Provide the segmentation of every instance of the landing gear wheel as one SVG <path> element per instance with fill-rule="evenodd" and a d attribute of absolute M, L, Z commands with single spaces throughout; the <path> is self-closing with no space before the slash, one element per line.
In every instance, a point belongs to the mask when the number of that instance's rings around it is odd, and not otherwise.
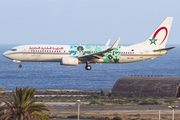
<path fill-rule="evenodd" d="M 87 70 L 91 70 L 91 66 L 90 65 L 86 65 L 85 68 Z"/>
<path fill-rule="evenodd" d="M 22 68 L 22 65 L 19 65 L 19 68 Z"/>

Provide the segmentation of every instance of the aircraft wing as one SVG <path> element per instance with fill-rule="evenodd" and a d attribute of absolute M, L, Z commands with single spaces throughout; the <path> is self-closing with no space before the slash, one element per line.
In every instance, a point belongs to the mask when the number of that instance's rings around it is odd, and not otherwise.
<path fill-rule="evenodd" d="M 103 57 L 104 55 L 104 53 L 106 53 L 115 49 L 116 49 L 117 46 L 119 42 L 120 38 L 118 38 L 114 44 L 113 43 L 112 47 L 102 51 L 90 54 L 86 55 L 78 56 L 78 59 L 81 61 L 86 61 L 84 62 L 89 61 L 93 61 L 95 59 L 99 59 Z"/>
<path fill-rule="evenodd" d="M 155 52 L 166 50 L 167 50 L 167 51 L 172 49 L 176 47 L 170 47 L 168 48 L 161 49 L 153 50 Z"/>

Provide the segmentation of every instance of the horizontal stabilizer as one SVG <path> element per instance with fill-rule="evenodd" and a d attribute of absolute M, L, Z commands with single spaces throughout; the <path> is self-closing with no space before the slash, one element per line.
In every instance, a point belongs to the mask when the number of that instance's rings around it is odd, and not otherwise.
<path fill-rule="evenodd" d="M 155 52 L 166 50 L 167 50 L 167 51 L 172 49 L 176 47 L 170 47 L 168 48 L 161 49 L 153 50 Z"/>

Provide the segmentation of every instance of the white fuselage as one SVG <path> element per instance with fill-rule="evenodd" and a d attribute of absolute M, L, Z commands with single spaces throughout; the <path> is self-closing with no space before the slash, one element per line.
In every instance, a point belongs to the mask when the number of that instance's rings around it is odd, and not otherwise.
<path fill-rule="evenodd" d="M 110 48 L 107 46 L 98 46 L 99 49 L 94 49 L 94 46 L 90 48 L 92 48 L 93 49 L 76 50 L 74 49 L 72 50 L 70 45 L 24 45 L 22 46 L 14 47 L 12 50 L 8 51 L 3 54 L 4 56 L 15 61 L 15 62 L 22 61 L 44 62 L 60 62 L 62 57 L 74 56 L 72 57 L 78 56 L 85 55 L 98 52 Z M 122 46 L 118 46 L 116 50 L 112 50 L 111 52 L 105 53 L 103 54 L 106 55 L 100 59 L 102 60 L 98 60 L 95 62 L 106 63 L 123 63 L 134 62 L 148 59 L 152 59 L 165 54 L 167 53 L 167 50 L 160 51 L 156 52 L 153 51 L 153 49 L 143 48 L 134 48 Z M 113 57 L 113 61 L 112 62 L 111 57 Z M 88 46 L 82 46 L 85 48 Z M 82 63 L 82 61 L 79 61 L 79 63 Z"/>
<path fill-rule="evenodd" d="M 148 38 L 148 39 L 143 42 L 133 45 L 125 47 L 123 46 L 118 46 L 120 38 L 120 36 L 111 47 L 107 45 L 109 45 L 110 40 L 104 45 L 106 46 L 92 46 L 86 45 L 88 46 L 74 45 L 26 45 L 15 47 L 11 50 L 4 53 L 3 55 L 8 58 L 14 60 L 12 61 L 20 63 L 19 67 L 22 68 L 21 61 L 49 62 L 60 62 L 61 65 L 77 65 L 80 63 L 86 63 L 85 69 L 87 70 L 91 70 L 91 65 L 90 67 L 89 63 L 123 63 L 134 62 L 149 59 L 153 59 L 159 56 L 166 54 L 168 50 L 172 49 L 175 47 L 165 48 L 167 40 L 170 30 L 173 19 L 173 17 L 167 17 L 158 27 Z"/>

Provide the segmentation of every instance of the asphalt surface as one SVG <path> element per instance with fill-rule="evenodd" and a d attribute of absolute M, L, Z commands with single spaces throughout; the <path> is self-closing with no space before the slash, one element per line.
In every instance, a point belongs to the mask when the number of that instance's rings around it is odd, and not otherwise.
<path fill-rule="evenodd" d="M 96 115 L 113 114 L 111 115 L 115 114 L 120 113 L 124 115 L 134 115 L 138 114 L 145 115 L 157 115 L 159 114 L 159 110 L 161 110 L 161 114 L 164 115 L 170 115 L 171 117 L 172 111 L 168 106 L 170 105 L 118 105 L 114 105 L 112 106 L 80 106 L 81 115 L 82 114 L 88 114 L 89 111 L 91 114 L 92 115 Z M 76 106 L 49 106 L 46 108 L 53 110 L 61 112 L 56 114 L 62 114 L 62 115 L 70 113 L 75 114 L 77 114 L 77 111 L 78 107 Z M 57 118 L 52 120 L 77 120 L 77 118 L 75 119 L 68 118 L 66 119 L 61 118 Z M 175 114 L 179 114 L 180 113 L 180 105 L 177 105 L 179 108 L 176 109 L 178 110 L 175 110 Z M 79 119 L 82 120 L 95 120 L 93 119 Z"/>
<path fill-rule="evenodd" d="M 169 109 L 168 106 L 170 105 L 121 105 L 117 106 L 80 106 L 80 109 L 83 110 L 164 110 Z M 70 110 L 77 110 L 77 106 L 49 106 L 46 108 L 50 109 L 63 110 L 65 109 Z M 180 107 L 180 105 L 177 106 Z"/>
<path fill-rule="evenodd" d="M 77 120 L 77 118 L 72 119 L 64 118 L 65 119 L 61 118 L 56 118 L 51 120 Z M 82 120 L 99 120 L 97 119 L 79 119 Z"/>

